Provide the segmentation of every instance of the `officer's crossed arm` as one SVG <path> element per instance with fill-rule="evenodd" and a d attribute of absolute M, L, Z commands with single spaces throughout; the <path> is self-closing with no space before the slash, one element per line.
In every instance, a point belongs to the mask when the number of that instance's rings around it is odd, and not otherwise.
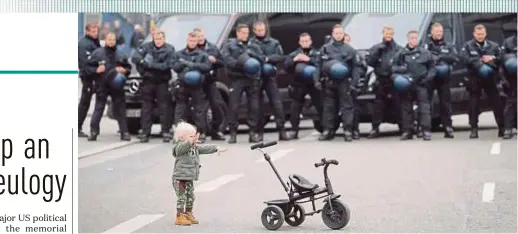
<path fill-rule="evenodd" d="M 430 82 L 435 76 L 436 75 L 435 62 L 433 58 L 431 53 L 429 51 L 425 51 L 427 55 L 428 59 L 427 64 L 427 75 L 425 78 L 424 82 Z"/>
<path fill-rule="evenodd" d="M 186 64 L 180 61 L 181 57 L 181 52 L 176 52 L 178 53 L 175 53 L 173 60 L 174 58 L 174 60 L 172 68 L 176 73 L 181 73 L 187 66 Z"/>
<path fill-rule="evenodd" d="M 375 45 L 368 50 L 368 55 L 366 61 L 368 66 L 375 67 L 378 65 L 380 57 L 381 57 L 381 49 L 380 51 L 378 45 Z"/>
<path fill-rule="evenodd" d="M 294 71 L 295 65 L 295 61 L 293 61 L 297 54 L 298 50 L 296 50 L 288 55 L 285 59 L 284 64 L 284 68 L 287 69 L 285 70 L 290 72 Z"/>
<path fill-rule="evenodd" d="M 137 65 L 143 63 L 144 58 L 147 53 L 146 48 L 144 45 L 141 45 L 132 56 L 131 59 L 132 63 Z"/>
<path fill-rule="evenodd" d="M 97 70 L 98 68 L 101 64 L 104 59 L 104 55 L 102 50 L 100 49 L 96 49 L 88 59 L 86 62 L 85 67 L 85 71 L 86 75 L 92 75 L 97 73 Z"/>
<path fill-rule="evenodd" d="M 452 46 L 450 44 L 447 48 L 449 52 L 447 53 L 441 53 L 439 56 L 439 60 L 441 60 L 445 62 L 450 65 L 452 65 L 459 62 L 457 52 L 455 48 Z"/>
<path fill-rule="evenodd" d="M 124 75 L 129 75 L 131 72 L 132 67 L 130 63 L 129 62 L 128 58 L 125 56 L 121 56 L 117 64 L 118 67 L 121 67 L 125 70 L 122 72 L 126 74 Z"/>
<path fill-rule="evenodd" d="M 194 62 L 192 68 L 202 73 L 208 73 L 211 69 L 212 65 L 208 59 L 208 54 L 204 53 L 200 55 L 201 57 L 200 62 Z"/>
<path fill-rule="evenodd" d="M 174 50 L 169 50 L 167 54 L 166 55 L 166 59 L 162 62 L 155 62 L 149 63 L 149 68 L 152 69 L 160 71 L 168 71 L 172 69 L 174 58 Z"/>
<path fill-rule="evenodd" d="M 216 62 L 212 64 L 214 69 L 218 69 L 222 67 L 224 67 L 224 62 L 222 56 L 220 52 L 216 47 L 214 47 L 210 48 L 211 53 L 212 51 L 214 52 L 210 54 L 215 57 L 216 61 Z"/>
<path fill-rule="evenodd" d="M 406 64 L 404 64 L 402 52 L 400 51 L 395 54 L 395 55 L 392 62 L 392 73 L 395 73 L 402 74 L 407 72 L 407 68 Z"/>
<path fill-rule="evenodd" d="M 230 48 L 230 43 L 226 43 L 223 47 L 221 51 L 223 61 L 224 61 L 225 66 L 231 69 L 236 69 L 238 68 L 237 63 L 237 58 L 234 58 L 232 55 Z"/>
<path fill-rule="evenodd" d="M 266 63 L 267 59 L 268 59 L 263 52 L 260 47 L 256 44 L 251 44 L 247 50 L 247 53 L 252 57 L 259 60 L 262 64 Z"/>
<path fill-rule="evenodd" d="M 468 66 L 479 67 L 483 64 L 482 63 L 480 59 L 480 56 L 472 56 L 469 48 L 468 43 L 465 43 L 461 50 L 459 55 L 460 59 L 464 62 L 464 64 Z"/>
<path fill-rule="evenodd" d="M 277 41 L 275 53 L 271 55 L 267 56 L 268 62 L 269 63 L 273 64 L 277 64 L 281 62 L 284 56 L 283 50 L 281 45 Z"/>

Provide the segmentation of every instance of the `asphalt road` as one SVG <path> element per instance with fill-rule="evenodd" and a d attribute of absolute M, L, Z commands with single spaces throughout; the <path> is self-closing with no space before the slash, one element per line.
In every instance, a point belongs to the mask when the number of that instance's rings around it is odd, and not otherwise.
<path fill-rule="evenodd" d="M 426 142 L 419 140 L 401 142 L 395 134 L 376 140 L 363 139 L 349 144 L 340 137 L 331 142 L 317 142 L 313 129 L 303 130 L 300 140 L 282 143 L 267 149 L 285 181 L 289 173 L 297 173 L 316 183 L 323 184 L 322 171 L 312 165 L 322 157 L 338 159 L 340 164 L 329 169 L 335 192 L 342 194 L 341 198 L 351 209 L 352 217 L 348 226 L 342 231 L 349 232 L 513 232 L 517 231 L 517 151 L 516 139 L 505 141 L 498 138 L 491 114 L 484 113 L 481 117 L 481 126 L 488 127 L 480 133 L 480 139 L 468 140 L 467 116 L 455 116 L 454 123 L 458 130 L 454 139 L 444 139 L 442 133 L 434 133 L 432 141 Z M 272 171 L 259 152 L 250 151 L 246 133 L 239 136 L 237 145 L 221 144 L 229 147 L 229 151 L 221 155 L 203 155 L 201 177 L 196 186 L 195 216 L 200 220 L 200 224 L 187 227 L 174 226 L 176 198 L 171 187 L 171 177 L 173 162 L 170 144 L 164 144 L 158 139 L 146 144 L 132 142 L 108 151 L 108 146 L 119 143 L 114 131 L 106 130 L 99 142 L 90 143 L 80 139 L 79 182 L 79 232 L 84 233 L 129 233 L 218 232 L 223 233 L 246 232 L 265 232 L 260 219 L 260 215 L 264 206 L 263 201 L 286 198 L 284 191 Z M 318 214 L 309 218 L 299 227 L 284 226 L 276 232 L 329 232 Z M 276 140 L 276 133 L 268 133 L 264 140 Z M 396 126 L 386 125 L 383 131 L 394 131 Z M 370 125 L 362 125 L 362 132 L 367 133 Z M 86 154 L 104 147 L 104 152 Z M 106 119 L 105 125 L 114 124 Z M 305 206 L 307 212 L 311 206 Z"/>

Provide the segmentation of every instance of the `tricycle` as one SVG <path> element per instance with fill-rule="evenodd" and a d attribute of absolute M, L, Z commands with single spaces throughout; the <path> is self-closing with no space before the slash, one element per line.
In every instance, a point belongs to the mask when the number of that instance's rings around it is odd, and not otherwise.
<path fill-rule="evenodd" d="M 344 228 L 348 223 L 350 219 L 350 208 L 339 199 L 340 195 L 334 193 L 327 171 L 330 165 L 338 165 L 339 161 L 332 159 L 328 160 L 324 158 L 314 164 L 316 168 L 323 166 L 325 187 L 314 184 L 300 175 L 294 174 L 289 175 L 289 181 L 285 184 L 278 171 L 271 161 L 270 155 L 261 149 L 263 149 L 277 144 L 276 140 L 271 142 L 261 142 L 251 146 L 251 150 L 258 150 L 263 153 L 264 158 L 269 164 L 278 178 L 287 194 L 288 199 L 280 199 L 263 202 L 268 206 L 263 211 L 261 215 L 261 220 L 264 227 L 269 230 L 276 230 L 280 228 L 284 222 L 291 226 L 299 226 L 304 222 L 306 216 L 311 216 L 320 212 L 325 225 L 330 228 L 336 230 Z M 315 200 L 324 199 L 323 203 L 325 203 L 322 209 L 317 210 L 315 207 Z M 312 206 L 312 211 L 307 213 L 301 204 L 311 202 Z"/>

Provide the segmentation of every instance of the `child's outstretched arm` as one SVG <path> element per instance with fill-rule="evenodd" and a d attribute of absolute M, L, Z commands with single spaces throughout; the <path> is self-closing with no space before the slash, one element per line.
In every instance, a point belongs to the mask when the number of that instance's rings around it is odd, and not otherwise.
<path fill-rule="evenodd" d="M 202 145 L 197 145 L 198 150 L 199 154 L 212 154 L 218 152 L 218 147 L 216 145 L 212 144 L 204 144 Z"/>
<path fill-rule="evenodd" d="M 193 145 L 191 144 L 193 143 L 188 140 L 185 140 L 176 142 L 175 143 L 173 147 L 173 156 L 176 157 L 187 154 Z"/>

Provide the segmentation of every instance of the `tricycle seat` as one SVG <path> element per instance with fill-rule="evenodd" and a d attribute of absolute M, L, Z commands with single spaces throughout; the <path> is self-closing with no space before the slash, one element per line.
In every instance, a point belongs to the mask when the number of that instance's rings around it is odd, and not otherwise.
<path fill-rule="evenodd" d="M 292 174 L 288 176 L 290 181 L 297 191 L 302 192 L 306 192 L 311 191 L 319 187 L 317 184 L 314 184 L 310 182 L 310 181 L 299 175 L 295 174 Z"/>

